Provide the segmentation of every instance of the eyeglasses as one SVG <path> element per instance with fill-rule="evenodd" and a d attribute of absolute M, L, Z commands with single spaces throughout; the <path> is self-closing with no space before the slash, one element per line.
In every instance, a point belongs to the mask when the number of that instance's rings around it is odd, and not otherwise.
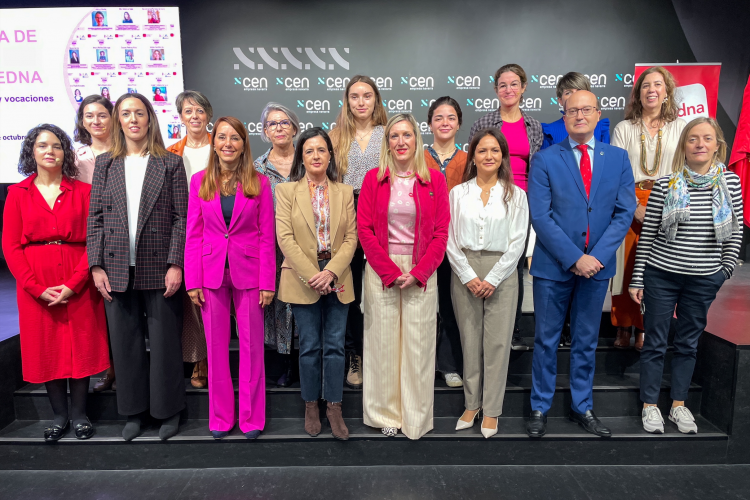
<path fill-rule="evenodd" d="M 517 81 L 512 83 L 509 86 L 503 83 L 498 85 L 497 87 L 497 91 L 502 92 L 507 92 L 505 91 L 511 90 L 515 92 L 521 89 L 521 82 Z"/>
<path fill-rule="evenodd" d="M 582 108 L 571 108 L 566 110 L 565 113 L 568 117 L 576 117 L 579 111 L 585 116 L 590 116 L 593 112 L 597 110 L 597 107 L 587 106 Z"/>
<path fill-rule="evenodd" d="M 280 126 L 282 129 L 286 129 L 290 128 L 292 124 L 289 120 L 282 120 L 282 121 L 275 122 L 277 121 L 271 121 L 266 123 L 266 128 L 271 129 L 275 129 Z"/>

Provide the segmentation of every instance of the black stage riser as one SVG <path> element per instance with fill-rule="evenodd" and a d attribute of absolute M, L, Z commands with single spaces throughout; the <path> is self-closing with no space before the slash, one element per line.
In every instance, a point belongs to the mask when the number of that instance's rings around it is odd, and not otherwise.
<path fill-rule="evenodd" d="M 727 437 L 689 438 L 629 438 L 604 440 L 600 438 L 548 439 L 534 441 L 519 435 L 518 438 L 457 440 L 424 438 L 417 442 L 411 442 L 404 438 L 351 440 L 345 443 L 318 439 L 280 441 L 179 443 L 173 442 L 127 443 L 123 442 L 46 444 L 38 443 L 0 445 L 0 465 L 1 469 L 70 470 L 101 470 L 258 467 L 316 466 L 438 465 L 648 465 L 721 464 L 727 461 Z"/>
<path fill-rule="evenodd" d="M 594 406 L 596 414 L 601 417 L 639 416 L 641 405 L 638 388 L 631 385 L 627 387 L 603 387 L 594 389 Z M 266 397 L 266 418 L 304 418 L 304 405 L 298 389 L 268 390 Z M 17 393 L 15 398 L 16 418 L 20 420 L 52 420 L 52 411 L 45 392 L 32 393 Z M 459 417 L 464 409 L 464 398 L 462 389 L 439 388 L 435 392 L 434 417 Z M 92 421 L 124 419 L 117 413 L 116 396 L 112 390 L 97 394 L 91 394 L 88 401 L 88 414 Z M 514 387 L 506 391 L 503 410 L 503 417 L 521 417 L 530 413 L 530 388 Z M 209 407 L 208 391 L 189 390 L 187 394 L 187 407 L 184 418 L 195 419 L 207 419 Z M 343 413 L 346 418 L 362 418 L 362 392 L 346 390 L 343 399 Z M 557 389 L 549 415 L 551 417 L 567 416 L 571 403 L 571 395 L 568 388 Z M 701 387 L 693 386 L 690 390 L 687 405 L 697 413 L 701 403 Z M 669 402 L 669 386 L 663 385 L 660 396 L 660 402 L 667 409 Z"/>

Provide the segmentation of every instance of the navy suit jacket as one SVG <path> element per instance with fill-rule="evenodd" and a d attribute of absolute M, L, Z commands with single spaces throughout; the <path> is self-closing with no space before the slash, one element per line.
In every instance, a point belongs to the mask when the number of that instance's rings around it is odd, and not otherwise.
<path fill-rule="evenodd" d="M 530 273 L 536 277 L 557 281 L 567 281 L 575 276 L 570 269 L 584 253 L 587 228 L 590 233 L 587 253 L 598 259 L 605 267 L 592 278 L 599 281 L 612 278 L 616 272 L 616 252 L 631 225 L 636 205 L 634 179 L 630 162 L 626 150 L 597 141 L 593 153 L 593 171 L 589 197 L 587 197 L 578 165 L 568 139 L 536 153 L 532 158 L 529 176 L 528 193 L 531 221 L 537 236 Z"/>

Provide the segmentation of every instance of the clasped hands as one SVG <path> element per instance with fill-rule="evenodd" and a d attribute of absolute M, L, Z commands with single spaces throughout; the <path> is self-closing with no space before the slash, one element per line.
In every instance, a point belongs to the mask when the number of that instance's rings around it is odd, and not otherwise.
<path fill-rule="evenodd" d="M 393 284 L 403 290 L 417 284 L 417 279 L 409 273 L 405 273 L 400 276 L 394 280 Z"/>
<path fill-rule="evenodd" d="M 332 292 L 331 285 L 337 278 L 337 277 L 331 270 L 325 269 L 316 274 L 308 281 L 308 285 L 321 295 L 326 295 Z"/>
<path fill-rule="evenodd" d="M 466 285 L 470 292 L 477 298 L 481 298 L 486 299 L 493 295 L 493 294 L 496 289 L 497 288 L 488 282 L 480 280 L 477 276 L 466 283 Z"/>
<path fill-rule="evenodd" d="M 587 279 L 592 277 L 605 267 L 594 257 L 590 255 L 584 254 L 578 260 L 569 270 L 578 276 L 586 277 Z"/>
<path fill-rule="evenodd" d="M 48 302 L 48 306 L 51 307 L 60 304 L 67 304 L 69 298 L 76 292 L 64 285 L 57 285 L 59 286 L 49 287 L 38 297 L 41 299 Z"/>

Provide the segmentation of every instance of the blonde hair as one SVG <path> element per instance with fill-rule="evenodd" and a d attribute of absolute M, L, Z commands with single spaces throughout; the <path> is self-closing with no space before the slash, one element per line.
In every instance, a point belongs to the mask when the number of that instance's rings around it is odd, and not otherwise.
<path fill-rule="evenodd" d="M 127 146 L 119 115 L 120 108 L 123 102 L 128 99 L 138 99 L 143 103 L 147 111 L 149 120 L 148 124 L 146 152 L 152 156 L 160 158 L 167 155 L 167 151 L 162 138 L 156 114 L 151 104 L 146 97 L 138 93 L 131 93 L 129 94 L 123 94 L 116 102 L 112 115 L 113 119 L 112 134 L 113 138 L 111 152 L 112 158 L 124 158 L 127 154 Z"/>
<path fill-rule="evenodd" d="M 404 121 L 408 121 L 412 127 L 415 138 L 415 151 L 414 164 L 416 173 L 424 182 L 430 182 L 431 179 L 429 169 L 425 160 L 423 143 L 417 122 L 411 114 L 405 113 L 401 113 L 391 117 L 386 124 L 381 149 L 379 167 L 377 178 L 379 182 L 384 178 L 386 170 L 390 167 L 393 162 L 389 145 L 389 137 L 392 127 L 398 123 Z"/>
<path fill-rule="evenodd" d="M 217 190 L 220 190 L 219 183 L 221 176 L 221 166 L 218 156 L 215 151 L 214 143 L 216 139 L 218 127 L 223 123 L 229 124 L 237 133 L 243 141 L 243 150 L 240 157 L 240 163 L 228 185 L 228 192 L 221 194 L 230 195 L 236 194 L 236 183 L 238 182 L 242 185 L 244 196 L 253 197 L 260 193 L 260 182 L 253 163 L 247 131 L 242 122 L 233 117 L 221 117 L 216 122 L 213 129 L 214 132 L 210 144 L 208 165 L 199 190 L 199 197 L 205 201 L 210 201 L 214 199 Z"/>
<path fill-rule="evenodd" d="M 727 144 L 724 138 L 723 132 L 718 123 L 714 118 L 708 117 L 698 117 L 688 123 L 683 130 L 681 134 L 676 148 L 672 166 L 672 172 L 678 172 L 686 163 L 686 147 L 688 135 L 692 129 L 701 124 L 708 123 L 713 127 L 716 135 L 716 141 L 720 145 L 713 159 L 717 162 L 724 163 L 727 151 Z"/>
<path fill-rule="evenodd" d="M 331 131 L 330 138 L 335 145 L 334 152 L 339 171 L 339 179 L 343 179 L 348 169 L 348 157 L 350 148 L 356 133 L 356 126 L 354 120 L 348 101 L 348 97 L 351 87 L 355 84 L 360 82 L 368 85 L 373 89 L 376 101 L 371 120 L 372 126 L 381 126 L 386 124 L 387 120 L 387 114 L 382 102 L 382 98 L 379 89 L 375 83 L 370 77 L 363 75 L 355 75 L 348 83 L 345 89 L 342 103 L 342 108 L 336 120 L 336 127 Z"/>
<path fill-rule="evenodd" d="M 625 119 L 635 123 L 641 120 L 643 112 L 643 108 L 640 95 L 642 86 L 646 76 L 650 74 L 658 72 L 662 75 L 666 88 L 666 95 L 667 99 L 662 104 L 660 114 L 660 118 L 666 122 L 671 122 L 675 120 L 679 117 L 679 107 L 675 95 L 676 82 L 672 74 L 667 70 L 660 66 L 655 66 L 644 71 L 639 77 L 633 87 L 630 99 L 625 112 Z"/>

